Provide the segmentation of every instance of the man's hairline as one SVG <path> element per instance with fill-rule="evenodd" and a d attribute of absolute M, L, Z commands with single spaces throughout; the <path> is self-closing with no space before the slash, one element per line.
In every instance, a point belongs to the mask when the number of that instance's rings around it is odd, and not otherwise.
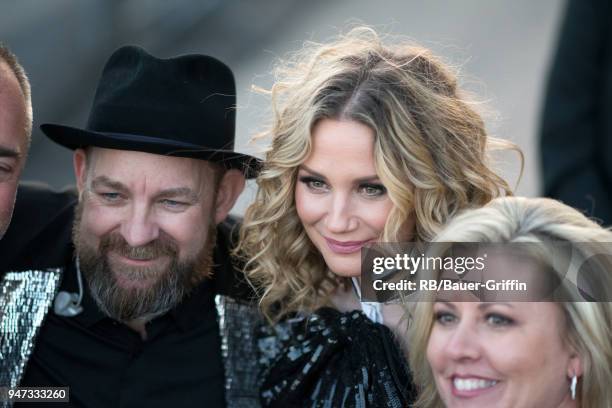
<path fill-rule="evenodd" d="M 25 148 L 24 157 L 27 152 L 31 143 L 33 114 L 31 95 L 31 86 L 25 70 L 11 50 L 0 42 L 0 70 L 4 65 L 14 78 L 18 84 L 24 105 L 25 122 L 24 125 Z"/>
<path fill-rule="evenodd" d="M 20 163 L 20 171 L 24 168 L 31 141 L 32 123 L 31 108 L 28 107 L 26 97 L 20 87 L 19 80 L 4 59 L 0 55 L 0 77 L 1 77 L 3 72 L 8 72 L 8 75 L 12 75 L 12 79 L 9 77 L 0 78 L 0 83 L 12 81 L 14 79 L 20 89 L 20 94 L 22 98 L 23 105 L 21 111 L 22 111 L 24 120 L 20 127 L 22 131 L 18 138 L 19 152 L 18 159 Z M 3 94 L 6 99 L 15 99 L 4 92 L 0 91 L 0 95 Z"/>
<path fill-rule="evenodd" d="M 28 104 L 28 99 L 31 99 L 31 86 L 25 70 L 14 53 L 7 47 L 0 42 L 0 64 L 5 64 L 9 71 L 12 73 L 18 84 L 25 103 Z"/>
<path fill-rule="evenodd" d="M 212 173 L 214 193 L 218 192 L 221 181 L 228 169 L 218 163 L 208 160 L 198 159 L 194 159 L 205 163 L 207 168 L 206 171 Z M 96 160 L 93 159 L 95 150 L 94 149 L 102 147 L 96 146 L 90 146 L 92 145 L 79 148 L 83 151 L 85 158 L 85 189 L 89 189 L 91 185 L 93 168 L 92 163 Z M 149 152 L 139 151 L 140 152 L 148 153 Z M 127 149 L 122 151 L 128 151 Z"/>

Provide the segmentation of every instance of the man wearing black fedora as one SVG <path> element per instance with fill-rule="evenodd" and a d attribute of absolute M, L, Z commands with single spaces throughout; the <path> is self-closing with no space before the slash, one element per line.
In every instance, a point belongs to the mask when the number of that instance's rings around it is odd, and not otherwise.
<path fill-rule="evenodd" d="M 73 150 L 77 191 L 56 192 L 40 186 L 23 185 L 19 190 L 14 219 L 0 247 L 0 387 L 69 387 L 70 405 L 106 407 L 256 406 L 256 376 L 252 370 L 249 333 L 258 315 L 248 302 L 251 294 L 230 258 L 235 223 L 227 215 L 243 189 L 245 180 L 257 174 L 258 160 L 233 150 L 235 123 L 235 86 L 231 70 L 212 56 L 189 55 L 168 59 L 156 59 L 139 47 L 122 47 L 109 58 L 99 82 L 86 128 L 82 129 L 48 123 L 40 127 L 54 142 Z"/>

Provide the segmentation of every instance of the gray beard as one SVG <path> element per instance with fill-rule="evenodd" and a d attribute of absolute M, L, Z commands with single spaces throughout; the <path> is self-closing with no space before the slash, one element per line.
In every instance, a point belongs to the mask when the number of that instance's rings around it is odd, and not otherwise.
<path fill-rule="evenodd" d="M 175 307 L 205 279 L 211 275 L 213 263 L 213 250 L 216 239 L 216 227 L 211 220 L 205 244 L 199 253 L 192 259 L 179 260 L 177 246 L 173 239 L 166 234 L 162 234 L 157 240 L 140 247 L 130 247 L 118 233 L 114 232 L 101 237 L 98 248 L 93 247 L 83 240 L 79 231 L 82 212 L 82 207 L 80 203 L 77 207 L 73 233 L 73 239 L 80 265 L 91 295 L 101 312 L 115 320 L 125 322 L 137 319 L 147 321 L 166 313 Z M 154 283 L 147 287 L 126 288 L 119 285 L 108 259 L 110 249 L 121 254 L 143 259 L 160 255 L 168 256 L 171 261 L 166 270 L 154 272 L 159 275 Z M 152 271 L 145 267 L 125 267 L 120 273 L 133 280 L 145 279 L 151 275 Z"/>
<path fill-rule="evenodd" d="M 125 322 L 137 319 L 148 321 L 166 313 L 177 305 L 193 287 L 185 282 L 185 277 L 192 274 L 193 269 L 186 265 L 171 265 L 156 282 L 146 288 L 125 288 L 118 285 L 106 257 L 96 256 L 92 258 L 85 251 L 81 250 L 78 255 L 84 275 L 88 285 L 90 293 L 102 313 L 116 320 Z"/>

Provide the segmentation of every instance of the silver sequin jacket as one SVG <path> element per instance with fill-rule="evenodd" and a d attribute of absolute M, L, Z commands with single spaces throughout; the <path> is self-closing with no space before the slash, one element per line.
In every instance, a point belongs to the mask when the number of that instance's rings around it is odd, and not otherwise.
<path fill-rule="evenodd" d="M 64 267 L 73 257 L 70 233 L 76 196 L 72 191 L 54 192 L 43 186 L 21 185 L 19 191 L 13 221 L 5 236 L 0 242 L 0 387 L 14 387 L 18 386 L 36 341 L 36 337 L 48 314 L 60 284 Z M 259 370 L 254 331 L 262 320 L 255 306 L 244 300 L 248 295 L 235 281 L 235 269 L 229 260 L 227 249 L 230 244 L 235 221 L 229 220 L 218 227 L 218 246 L 227 256 L 228 262 L 215 272 L 215 277 L 226 277 L 232 275 L 231 279 L 217 279 L 215 286 L 217 290 L 216 301 L 222 345 L 222 353 L 225 369 L 227 406 L 231 408 L 259 408 L 258 383 Z M 0 407 L 9 407 L 8 403 L 0 403 Z"/>

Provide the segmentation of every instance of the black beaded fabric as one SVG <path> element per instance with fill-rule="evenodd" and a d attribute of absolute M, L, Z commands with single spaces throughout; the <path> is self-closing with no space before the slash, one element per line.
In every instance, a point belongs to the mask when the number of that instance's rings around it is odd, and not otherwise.
<path fill-rule="evenodd" d="M 331 308 L 321 308 L 308 317 L 262 328 L 259 344 L 265 369 L 260 393 L 261 403 L 263 407 L 286 408 L 311 407 L 316 408 L 402 408 L 410 406 L 416 394 L 406 361 L 391 331 L 384 325 L 372 322 L 360 311 L 343 313 Z"/>

